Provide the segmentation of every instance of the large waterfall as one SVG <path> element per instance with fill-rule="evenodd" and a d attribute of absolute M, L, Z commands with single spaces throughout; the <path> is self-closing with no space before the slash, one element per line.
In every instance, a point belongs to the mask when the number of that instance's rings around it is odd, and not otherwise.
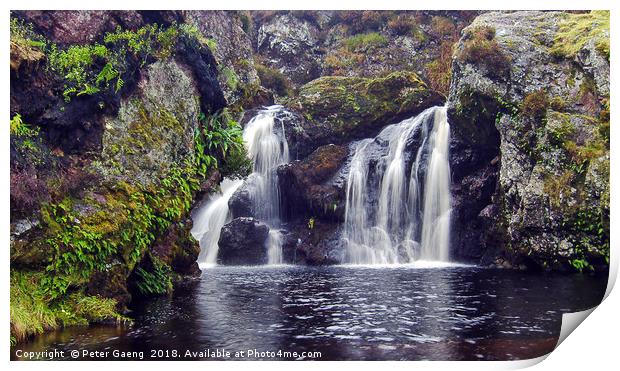
<path fill-rule="evenodd" d="M 450 192 L 450 171 L 448 158 L 449 142 L 449 126 L 445 107 L 432 107 L 415 117 L 387 127 L 375 139 L 366 139 L 358 142 L 350 166 L 347 184 L 345 219 L 343 238 L 346 245 L 345 262 L 353 264 L 386 264 L 409 263 L 418 260 L 449 261 L 449 251 L 451 201 Z"/>
<path fill-rule="evenodd" d="M 213 196 L 205 206 L 197 210 L 194 216 L 193 225 L 191 232 L 192 236 L 199 242 L 201 249 L 198 259 L 198 263 L 202 267 L 215 266 L 219 249 L 218 241 L 220 236 L 222 227 L 230 220 L 228 202 L 232 195 L 244 181 L 240 180 L 234 180 L 224 179 L 220 185 L 221 193 Z"/>
<path fill-rule="evenodd" d="M 280 127 L 275 127 L 276 123 L 275 116 L 282 108 L 281 106 L 270 106 L 260 112 L 250 120 L 243 132 L 243 138 L 248 151 L 248 155 L 253 163 L 253 172 L 248 179 L 254 185 L 248 188 L 256 217 L 270 226 L 269 236 L 267 240 L 268 264 L 282 264 L 282 238 L 280 230 L 280 195 L 276 171 L 278 166 L 289 161 L 289 153 L 288 146 L 285 136 L 283 122 Z"/>

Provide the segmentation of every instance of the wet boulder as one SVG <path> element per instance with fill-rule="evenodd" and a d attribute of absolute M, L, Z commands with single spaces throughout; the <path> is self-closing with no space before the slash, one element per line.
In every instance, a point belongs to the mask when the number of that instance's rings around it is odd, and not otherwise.
<path fill-rule="evenodd" d="M 255 217 L 255 210 L 251 196 L 251 194 L 257 192 L 253 189 L 257 186 L 253 183 L 254 176 L 252 173 L 244 182 L 232 195 L 228 202 L 229 209 L 233 218 L 246 217 Z"/>
<path fill-rule="evenodd" d="M 283 209 L 289 218 L 300 215 L 306 215 L 330 220 L 343 221 L 345 199 L 343 183 L 333 179 L 346 160 L 349 152 L 347 147 L 330 144 L 320 147 L 304 160 L 296 161 L 278 167 L 278 180 L 283 205 Z"/>
<path fill-rule="evenodd" d="M 269 231 L 269 227 L 256 219 L 249 217 L 240 217 L 233 220 L 222 228 L 219 242 L 219 250 L 217 260 L 218 264 L 227 265 L 258 265 L 267 263 L 267 252 L 265 246 L 265 242 L 268 237 Z"/>
<path fill-rule="evenodd" d="M 344 246 L 341 239 L 341 229 L 339 224 L 326 221 L 312 219 L 301 219 L 287 224 L 286 229 L 283 234 L 283 253 L 285 261 L 297 264 L 302 264 L 315 266 L 340 264 L 343 260 L 344 252 Z"/>

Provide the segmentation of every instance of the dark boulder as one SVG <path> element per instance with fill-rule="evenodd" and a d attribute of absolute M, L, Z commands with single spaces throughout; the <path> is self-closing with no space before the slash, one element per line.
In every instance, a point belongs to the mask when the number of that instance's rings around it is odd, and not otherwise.
<path fill-rule="evenodd" d="M 285 216 L 290 220 L 293 216 L 304 215 L 321 218 L 327 220 L 342 221 L 344 214 L 344 189 L 342 183 L 333 181 L 333 178 L 346 160 L 349 152 L 346 147 L 332 144 L 320 147 L 311 154 L 308 158 L 283 165 L 278 168 L 278 179 Z"/>
<path fill-rule="evenodd" d="M 286 225 L 287 229 L 283 235 L 283 254 L 285 262 L 292 262 L 296 264 L 303 264 L 316 266 L 321 265 L 332 265 L 341 263 L 344 255 L 344 251 L 340 236 L 342 231 L 337 223 L 311 219 L 301 219 Z"/>
<path fill-rule="evenodd" d="M 255 215 L 253 203 L 251 196 L 252 188 L 255 186 L 253 182 L 254 177 L 251 174 L 244 182 L 233 194 L 229 200 L 228 204 L 231 214 L 233 218 L 246 217 L 254 217 Z"/>
<path fill-rule="evenodd" d="M 258 265 L 267 263 L 267 255 L 265 246 L 265 242 L 268 237 L 269 231 L 269 227 L 265 224 L 251 217 L 241 217 L 233 220 L 222 228 L 219 243 L 219 250 L 217 260 L 218 264 L 227 265 Z"/>

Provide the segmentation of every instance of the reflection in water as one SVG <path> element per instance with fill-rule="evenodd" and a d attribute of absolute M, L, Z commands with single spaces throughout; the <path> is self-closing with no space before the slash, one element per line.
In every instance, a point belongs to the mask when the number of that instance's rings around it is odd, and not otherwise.
<path fill-rule="evenodd" d="M 321 351 L 323 360 L 361 359 L 376 360 L 474 360 L 478 359 L 495 360 L 518 359 L 537 357 L 552 350 L 559 334 L 562 313 L 587 309 L 599 303 L 605 290 L 606 277 L 541 274 L 463 267 L 419 268 L 407 267 L 377 268 L 361 267 L 330 267 L 316 268 L 286 266 L 282 267 L 217 267 L 204 272 L 201 280 L 176 290 L 173 295 L 142 303 L 134 308 L 135 325 L 128 329 L 109 327 L 73 328 L 41 336 L 34 341 L 20 346 L 21 350 L 72 349 L 143 351 L 148 355 L 151 349 L 176 349 L 182 352 L 210 349 L 277 351 Z"/>

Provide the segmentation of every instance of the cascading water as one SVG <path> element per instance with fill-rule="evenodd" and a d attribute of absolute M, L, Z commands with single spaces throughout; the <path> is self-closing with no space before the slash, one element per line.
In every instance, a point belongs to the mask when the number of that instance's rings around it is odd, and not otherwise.
<path fill-rule="evenodd" d="M 345 262 L 353 264 L 387 264 L 410 263 L 416 260 L 449 261 L 449 236 L 451 204 L 450 190 L 450 171 L 448 159 L 449 139 L 449 126 L 445 107 L 433 107 L 415 117 L 387 127 L 374 139 L 366 139 L 357 143 L 350 165 L 347 184 L 345 218 L 343 237 L 346 247 Z M 416 145 L 418 149 L 414 158 L 408 155 Z M 412 163 L 407 181 L 407 162 Z"/>
<path fill-rule="evenodd" d="M 194 216 L 193 225 L 191 232 L 192 236 L 199 242 L 201 249 L 198 259 L 198 262 L 201 268 L 215 265 L 219 248 L 218 242 L 222 228 L 230 219 L 228 202 L 233 194 L 243 182 L 242 180 L 234 180 L 224 179 L 220 185 L 221 193 L 212 197 L 208 203 L 198 210 Z"/>
<path fill-rule="evenodd" d="M 278 166 L 289 161 L 289 154 L 288 145 L 284 133 L 283 122 L 279 128 L 275 127 L 275 115 L 283 108 L 280 106 L 270 106 L 258 113 L 246 126 L 243 133 L 243 138 L 248 151 L 248 155 L 253 163 L 253 172 L 250 176 L 254 186 L 249 190 L 256 217 L 269 225 L 270 229 L 267 245 L 268 264 L 282 264 L 282 238 L 280 230 L 280 195 L 276 171 Z"/>

